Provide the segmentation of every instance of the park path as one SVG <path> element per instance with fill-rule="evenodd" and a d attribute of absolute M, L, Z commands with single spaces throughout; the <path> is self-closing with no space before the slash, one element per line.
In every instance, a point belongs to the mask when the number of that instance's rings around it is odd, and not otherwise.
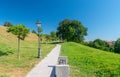
<path fill-rule="evenodd" d="M 41 61 L 29 72 L 28 73 L 26 77 L 54 77 L 54 67 L 53 69 L 54 65 L 58 64 L 57 63 L 57 60 L 59 56 L 60 52 L 61 45 L 56 45 L 56 46 L 45 58 Z"/>

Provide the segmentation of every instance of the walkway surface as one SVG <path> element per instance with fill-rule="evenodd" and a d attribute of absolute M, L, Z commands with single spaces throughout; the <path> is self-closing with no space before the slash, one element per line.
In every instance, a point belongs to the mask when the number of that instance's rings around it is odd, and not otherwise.
<path fill-rule="evenodd" d="M 45 58 L 41 61 L 39 62 L 41 63 L 39 63 L 28 73 L 26 77 L 54 77 L 54 68 L 53 70 L 54 65 L 58 64 L 57 63 L 57 60 L 59 56 L 60 52 L 61 45 L 56 45 L 56 46 Z"/>

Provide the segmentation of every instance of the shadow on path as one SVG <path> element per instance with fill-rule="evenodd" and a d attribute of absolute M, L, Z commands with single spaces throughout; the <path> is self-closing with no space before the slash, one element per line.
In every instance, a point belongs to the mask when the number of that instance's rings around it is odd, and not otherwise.
<path fill-rule="evenodd" d="M 55 74 L 55 66 L 47 66 L 53 69 L 52 70 L 50 77 L 56 77 Z"/>

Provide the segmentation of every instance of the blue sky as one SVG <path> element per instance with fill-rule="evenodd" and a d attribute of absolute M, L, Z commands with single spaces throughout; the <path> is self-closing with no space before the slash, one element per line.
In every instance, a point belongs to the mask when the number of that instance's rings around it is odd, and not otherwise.
<path fill-rule="evenodd" d="M 88 36 L 84 38 L 87 40 L 93 40 L 97 38 L 99 38 L 105 40 L 109 40 L 109 41 L 118 39 L 120 36 L 120 0 L 0 0 L 0 25 L 4 25 L 2 24 L 6 21 L 9 21 L 13 23 L 14 25 L 17 24 L 24 24 L 32 30 L 37 28 L 35 22 L 37 21 L 35 20 L 40 20 L 42 23 L 43 33 L 49 33 L 52 31 L 56 31 L 56 30 L 58 26 L 59 22 L 67 18 L 73 20 L 71 19 L 75 19 L 81 21 L 84 26 L 88 28 Z"/>

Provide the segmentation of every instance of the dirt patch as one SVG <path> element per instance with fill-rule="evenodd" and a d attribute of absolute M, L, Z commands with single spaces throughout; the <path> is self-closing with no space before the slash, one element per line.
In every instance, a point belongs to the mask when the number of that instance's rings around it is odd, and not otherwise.
<path fill-rule="evenodd" d="M 26 74 L 28 70 L 29 69 L 13 69 L 10 73 L 10 77 L 24 77 Z"/>

